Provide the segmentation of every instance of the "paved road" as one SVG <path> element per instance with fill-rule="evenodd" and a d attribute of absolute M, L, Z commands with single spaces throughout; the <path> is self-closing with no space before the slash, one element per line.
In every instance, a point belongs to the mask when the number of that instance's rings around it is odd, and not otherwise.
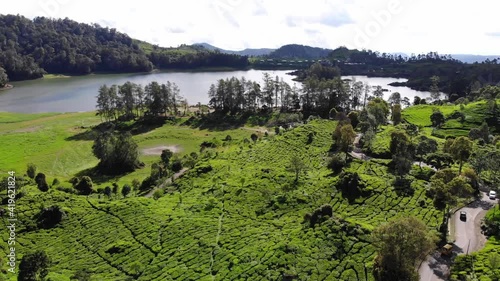
<path fill-rule="evenodd" d="M 459 254 L 464 254 L 477 251 L 484 247 L 486 240 L 485 236 L 481 233 L 480 224 L 487 211 L 494 206 L 496 201 L 489 199 L 486 193 L 481 192 L 482 194 L 482 198 L 467 206 L 459 210 L 452 216 L 451 220 L 455 227 L 455 240 L 453 250 L 454 255 Z M 452 258 L 445 258 L 441 257 L 440 253 L 437 252 L 428 257 L 428 259 L 419 267 L 420 281 L 432 281 L 447 280 Z M 459 217 L 460 211 L 467 211 L 467 221 L 461 221 Z"/>

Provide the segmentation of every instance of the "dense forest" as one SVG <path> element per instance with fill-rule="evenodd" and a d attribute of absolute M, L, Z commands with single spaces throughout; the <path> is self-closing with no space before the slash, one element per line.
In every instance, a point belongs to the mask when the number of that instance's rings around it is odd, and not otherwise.
<path fill-rule="evenodd" d="M 113 28 L 102 27 L 97 24 L 90 25 L 76 22 L 69 19 L 53 19 L 38 17 L 31 20 L 18 15 L 0 15 L 0 64 L 11 81 L 41 78 L 44 73 L 85 74 L 96 72 L 147 72 L 152 70 L 154 66 L 158 68 L 232 67 L 243 68 L 248 65 L 247 57 L 220 53 L 201 48 L 188 53 L 170 51 L 171 48 L 157 48 L 147 53 L 137 41 Z"/>
<path fill-rule="evenodd" d="M 67 18 L 55 20 L 42 17 L 38 17 L 32 20 L 20 16 L 8 15 L 2 15 L 0 19 L 0 65 L 5 68 L 10 80 L 19 80 L 41 78 L 44 72 L 54 73 L 87 74 L 95 71 L 132 72 L 148 71 L 152 70 L 152 65 L 143 51 L 133 41 L 129 36 L 116 31 L 116 29 L 103 28 L 96 24 L 92 25 L 78 23 Z"/>

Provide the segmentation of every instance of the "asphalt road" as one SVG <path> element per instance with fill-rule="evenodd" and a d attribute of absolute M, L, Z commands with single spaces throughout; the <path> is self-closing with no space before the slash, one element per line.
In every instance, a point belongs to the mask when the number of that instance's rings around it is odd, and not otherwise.
<path fill-rule="evenodd" d="M 482 192 L 482 198 L 459 210 L 454 214 L 452 218 L 455 228 L 455 240 L 453 250 L 453 255 L 470 253 L 482 249 L 486 241 L 485 236 L 481 233 L 480 224 L 487 211 L 495 205 L 496 200 L 490 200 L 486 193 Z M 447 280 L 452 258 L 448 257 L 442 257 L 439 252 L 435 252 L 424 262 L 422 264 L 419 269 L 420 281 L 434 281 Z M 466 221 L 461 221 L 459 215 L 461 210 L 467 212 L 467 217 Z"/>

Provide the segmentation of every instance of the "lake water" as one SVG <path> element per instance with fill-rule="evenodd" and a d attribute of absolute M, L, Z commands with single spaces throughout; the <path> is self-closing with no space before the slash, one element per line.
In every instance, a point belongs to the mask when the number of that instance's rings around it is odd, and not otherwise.
<path fill-rule="evenodd" d="M 19 82 L 12 82 L 14 89 L 0 91 L 0 111 L 29 113 L 50 112 L 67 112 L 90 111 L 95 110 L 96 98 L 99 87 L 104 84 L 110 85 L 115 84 L 122 84 L 129 81 L 139 84 L 145 85 L 152 81 L 163 83 L 170 81 L 176 83 L 181 91 L 181 95 L 187 99 L 189 104 L 208 103 L 208 88 L 219 79 L 229 78 L 234 76 L 239 78 L 244 77 L 248 80 L 261 82 L 264 71 L 270 73 L 272 77 L 278 76 L 291 85 L 295 83 L 300 86 L 299 82 L 293 81 L 294 76 L 288 75 L 289 70 L 270 71 L 252 70 L 247 71 L 193 72 L 164 72 L 141 74 L 104 74 L 65 78 L 43 79 Z M 387 84 L 394 82 L 403 82 L 407 79 L 369 77 L 363 76 L 351 76 L 342 78 L 354 78 L 358 81 L 362 81 L 373 86 L 379 85 L 388 90 L 384 94 L 384 98 L 388 98 L 392 92 L 399 91 L 402 97 L 407 97 L 412 101 L 414 96 L 419 96 L 423 98 L 430 96 L 430 92 L 422 92 L 413 90 L 407 87 L 392 87 Z"/>

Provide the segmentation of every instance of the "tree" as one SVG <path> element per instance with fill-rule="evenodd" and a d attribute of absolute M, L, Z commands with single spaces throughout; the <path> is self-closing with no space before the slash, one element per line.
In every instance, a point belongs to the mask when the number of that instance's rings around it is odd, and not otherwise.
<path fill-rule="evenodd" d="M 437 142 L 433 139 L 428 138 L 422 135 L 419 139 L 416 149 L 416 155 L 419 156 L 420 160 L 421 161 L 423 160 L 426 155 L 437 152 L 438 146 Z M 421 163 L 420 161 L 420 167 L 421 169 Z"/>
<path fill-rule="evenodd" d="M 31 163 L 30 162 L 27 166 L 27 172 L 26 172 L 29 178 L 34 179 L 35 177 L 37 168 L 35 164 Z"/>
<path fill-rule="evenodd" d="M 399 92 L 396 92 L 392 93 L 388 100 L 388 102 L 392 105 L 401 104 L 402 100 L 401 98 L 401 94 Z"/>
<path fill-rule="evenodd" d="M 163 165 L 167 168 L 170 162 L 171 157 L 173 156 L 173 152 L 171 150 L 167 149 L 163 150 L 162 149 L 161 157 L 160 155 Z"/>
<path fill-rule="evenodd" d="M 109 132 L 104 132 L 99 135 L 94 142 L 93 148 L 93 153 L 100 161 L 97 168 L 102 171 L 100 172 L 111 174 L 120 174 L 118 173 L 133 171 L 137 167 L 141 165 L 138 160 L 138 147 L 136 142 L 132 138 L 132 136 L 129 132 L 116 135 L 116 134 Z"/>
<path fill-rule="evenodd" d="M 353 129 L 351 124 L 349 124 L 349 122 L 340 121 L 337 125 L 335 132 L 334 131 L 333 136 L 335 143 L 341 152 L 342 151 L 346 153 L 349 152 L 349 146 L 351 146 L 354 141 L 355 137 L 356 139 L 356 134 Z"/>
<path fill-rule="evenodd" d="M 400 104 L 396 104 L 392 106 L 392 114 L 391 118 L 392 120 L 394 125 L 396 125 L 400 124 L 402 119 L 401 116 L 401 106 Z"/>
<path fill-rule="evenodd" d="M 125 184 L 122 189 L 121 192 L 123 196 L 123 197 L 127 197 L 127 196 L 131 191 L 131 187 L 127 184 Z"/>
<path fill-rule="evenodd" d="M 40 281 L 45 280 L 45 278 L 48 274 L 48 269 L 51 263 L 50 259 L 44 251 L 35 251 L 37 252 L 28 253 L 24 255 L 19 265 L 19 270 L 18 281 Z"/>
<path fill-rule="evenodd" d="M 452 206 L 456 204 L 458 198 L 466 198 L 472 195 L 474 191 L 472 187 L 464 177 L 460 176 L 455 176 L 455 173 L 450 169 L 445 169 L 437 171 L 431 178 L 431 187 L 429 191 L 429 195 L 434 198 L 435 205 L 440 208 L 444 208 L 448 209 Z"/>
<path fill-rule="evenodd" d="M 8 77 L 5 71 L 6 70 L 1 67 L 0 68 L 0 88 L 2 88 L 6 85 L 9 80 L 8 81 Z"/>
<path fill-rule="evenodd" d="M 251 138 L 254 143 L 258 140 L 258 136 L 254 133 L 252 135 L 251 133 Z"/>
<path fill-rule="evenodd" d="M 346 116 L 348 117 L 353 128 L 356 128 L 358 125 L 360 121 L 359 120 L 359 115 L 360 115 L 358 111 L 352 111 Z"/>
<path fill-rule="evenodd" d="M 431 79 L 431 85 L 429 90 L 431 94 L 431 99 L 437 101 L 440 99 L 440 95 L 439 86 L 440 78 L 437 76 L 433 76 L 429 79 Z"/>
<path fill-rule="evenodd" d="M 409 172 L 413 163 L 413 158 L 415 151 L 415 147 L 411 142 L 407 134 L 401 131 L 395 131 L 391 133 L 390 149 L 392 156 L 392 164 L 395 169 L 396 175 L 401 178 Z"/>
<path fill-rule="evenodd" d="M 387 103 L 383 99 L 379 98 L 375 98 L 369 102 L 367 108 L 368 113 L 374 116 L 376 122 L 375 127 L 377 127 L 386 123 L 387 121 L 387 116 L 389 113 L 389 107 Z"/>
<path fill-rule="evenodd" d="M 172 168 L 171 166 L 172 171 L 176 173 L 182 170 L 183 166 L 182 165 L 182 161 L 179 159 L 175 159 L 172 164 Z"/>
<path fill-rule="evenodd" d="M 435 234 L 429 232 L 425 224 L 415 217 L 405 217 L 382 225 L 373 231 L 372 236 L 372 240 L 377 252 L 374 268 L 374 275 L 376 280 L 393 281 L 417 281 L 419 276 L 415 269 L 418 265 L 434 248 L 437 238 Z"/>
<path fill-rule="evenodd" d="M 459 173 L 461 173 L 463 164 L 463 162 L 467 160 L 471 154 L 472 152 L 472 142 L 466 137 L 460 137 L 456 139 L 455 139 L 453 143 L 450 147 L 450 152 L 454 158 L 455 160 L 459 161 Z"/>
<path fill-rule="evenodd" d="M 440 128 L 445 122 L 445 118 L 443 114 L 440 110 L 436 109 L 433 109 L 433 112 L 430 117 L 431 122 L 433 127 L 438 128 Z"/>
<path fill-rule="evenodd" d="M 108 186 L 107 185 L 104 189 L 104 194 L 109 198 L 111 196 L 112 192 L 111 188 Z"/>
<path fill-rule="evenodd" d="M 289 161 L 289 163 L 288 170 L 294 172 L 295 174 L 295 182 L 298 182 L 299 177 L 300 173 L 304 171 L 307 167 L 305 163 L 303 162 L 302 158 L 297 155 L 293 155 Z"/>
<path fill-rule="evenodd" d="M 46 181 L 46 177 L 45 174 L 41 173 L 38 173 L 35 178 L 35 181 L 37 184 L 38 189 L 43 192 L 47 192 L 49 189 L 49 187 Z"/>
<path fill-rule="evenodd" d="M 493 148 L 489 147 L 487 148 L 478 148 L 474 151 L 469 160 L 469 163 L 480 177 L 488 182 L 492 187 L 500 186 L 500 165 L 497 163 L 500 163 L 500 150 L 497 148 Z"/>
<path fill-rule="evenodd" d="M 80 194 L 85 195 L 90 195 L 93 191 L 93 184 L 92 179 L 88 176 L 83 176 L 78 182 L 75 187 L 79 192 Z"/>

